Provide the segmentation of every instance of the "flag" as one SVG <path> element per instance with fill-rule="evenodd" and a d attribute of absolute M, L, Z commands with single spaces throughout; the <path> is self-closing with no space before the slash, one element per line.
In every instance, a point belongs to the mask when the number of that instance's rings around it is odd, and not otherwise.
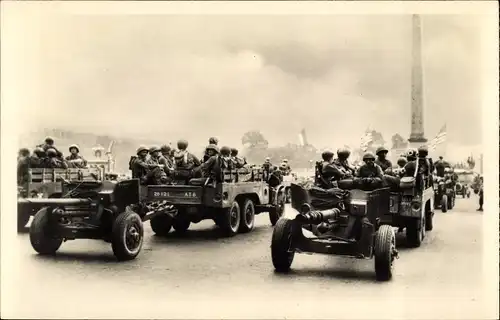
<path fill-rule="evenodd" d="M 447 133 L 446 124 L 445 124 L 438 133 L 434 139 L 430 142 L 429 147 L 430 150 L 434 150 L 438 147 L 437 146 L 445 142 L 447 137 Z"/>
<path fill-rule="evenodd" d="M 369 144 L 373 141 L 373 137 L 371 132 L 370 130 L 366 130 L 365 134 L 361 139 L 361 148 L 365 153 L 368 148 Z"/>

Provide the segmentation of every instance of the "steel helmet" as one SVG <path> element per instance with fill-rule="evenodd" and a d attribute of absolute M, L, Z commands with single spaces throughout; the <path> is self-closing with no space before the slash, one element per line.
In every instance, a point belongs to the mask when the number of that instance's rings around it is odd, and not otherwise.
<path fill-rule="evenodd" d="M 160 151 L 166 153 L 171 151 L 171 147 L 167 145 L 162 145 L 160 149 Z"/>
<path fill-rule="evenodd" d="M 375 160 L 375 156 L 372 153 L 368 152 L 364 154 L 363 157 L 363 161 L 369 160 L 372 159 L 370 160 Z"/>
<path fill-rule="evenodd" d="M 44 141 L 46 142 L 44 143 L 51 144 L 49 143 L 54 143 L 54 139 L 52 137 L 48 136 L 47 136 Z"/>
<path fill-rule="evenodd" d="M 377 148 L 376 151 L 376 155 L 380 155 L 378 154 L 384 152 L 387 153 L 388 153 L 388 149 L 382 146 L 381 146 Z"/>
<path fill-rule="evenodd" d="M 407 151 L 406 156 L 408 158 L 416 158 L 417 154 L 417 152 L 413 149 L 411 149 Z"/>
<path fill-rule="evenodd" d="M 183 139 L 182 139 L 177 142 L 177 147 L 179 150 L 183 150 L 187 149 L 188 145 L 188 141 Z"/>
<path fill-rule="evenodd" d="M 284 164 L 288 163 L 288 159 L 284 158 L 286 159 L 283 159 L 283 163 L 286 163 Z"/>
<path fill-rule="evenodd" d="M 19 151 L 19 154 L 25 155 L 29 155 L 30 153 L 29 149 L 25 148 L 21 148 Z"/>
<path fill-rule="evenodd" d="M 209 138 L 209 144 L 212 144 L 217 145 L 218 143 L 218 139 L 216 137 L 213 137 Z"/>
<path fill-rule="evenodd" d="M 333 158 L 334 154 L 334 153 L 328 150 L 325 151 L 321 153 L 323 154 L 321 155 L 323 160 L 326 161 L 332 158 Z"/>
<path fill-rule="evenodd" d="M 420 146 L 417 151 L 418 151 L 418 155 L 421 157 L 427 157 L 428 153 L 428 149 L 427 146 L 423 145 L 425 146 Z"/>
<path fill-rule="evenodd" d="M 407 159 L 402 157 L 401 157 L 397 160 L 397 164 L 401 166 L 403 166 L 407 163 Z"/>
<path fill-rule="evenodd" d="M 36 147 L 33 152 L 35 154 L 38 156 L 45 155 L 45 153 L 44 149 L 40 147 Z"/>
<path fill-rule="evenodd" d="M 78 145 L 74 144 L 70 145 L 70 146 L 68 150 L 71 152 L 71 149 L 75 148 L 77 151 L 78 152 L 80 152 Z"/>
<path fill-rule="evenodd" d="M 162 150 L 160 148 L 156 146 L 152 146 L 149 150 L 150 153 L 159 152 Z"/>
<path fill-rule="evenodd" d="M 137 150 L 136 154 L 138 155 L 144 151 L 149 152 L 149 149 L 145 146 L 140 146 Z"/>
<path fill-rule="evenodd" d="M 221 155 L 225 156 L 229 156 L 230 154 L 230 148 L 227 146 L 223 146 L 222 148 L 221 146 L 220 153 Z"/>
<path fill-rule="evenodd" d="M 266 157 L 265 161 L 268 162 L 270 162 L 270 157 Z"/>
<path fill-rule="evenodd" d="M 56 157 L 57 155 L 57 151 L 55 149 L 51 148 L 49 148 L 46 152 L 49 157 Z"/>
<path fill-rule="evenodd" d="M 346 148 L 339 148 L 337 151 L 337 156 L 340 158 L 345 158 L 349 157 L 350 153 L 350 151 Z"/>
<path fill-rule="evenodd" d="M 283 162 L 282 164 L 281 162 L 280 168 L 283 169 L 287 169 L 287 164 Z"/>
<path fill-rule="evenodd" d="M 219 153 L 219 149 L 217 145 L 213 144 L 209 144 L 206 148 L 207 152 L 209 150 L 213 150 L 214 152 Z"/>
<path fill-rule="evenodd" d="M 238 149 L 234 148 L 231 148 L 231 155 L 235 155 L 234 156 L 238 155 L 238 151 L 239 153 Z"/>

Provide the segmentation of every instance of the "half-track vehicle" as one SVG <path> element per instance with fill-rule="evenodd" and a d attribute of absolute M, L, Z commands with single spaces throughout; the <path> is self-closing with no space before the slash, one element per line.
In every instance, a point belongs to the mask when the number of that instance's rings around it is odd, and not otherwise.
<path fill-rule="evenodd" d="M 98 168 L 90 168 L 86 169 L 70 169 L 64 170 L 66 175 L 57 177 L 61 180 L 61 192 L 46 198 L 39 197 L 18 199 L 18 203 L 28 206 L 36 206 L 38 209 L 30 226 L 29 238 L 33 249 L 40 254 L 44 255 L 55 254 L 64 241 L 77 239 L 99 239 L 111 243 L 113 252 L 117 259 L 121 261 L 134 259 L 139 253 L 142 247 L 143 237 L 143 228 L 142 219 L 147 220 L 146 214 L 137 214 L 127 208 L 139 202 L 140 188 L 138 179 L 115 181 L 104 180 L 103 171 Z M 55 174 L 59 173 L 56 168 Z"/>
<path fill-rule="evenodd" d="M 393 262 L 398 256 L 395 233 L 392 226 L 383 223 L 381 218 L 385 212 L 389 212 L 390 193 L 389 188 L 381 188 L 370 191 L 366 191 L 358 189 L 347 190 L 339 189 L 323 189 L 316 187 L 307 189 L 295 183 L 291 184 L 292 196 L 292 210 L 285 212 L 285 216 L 279 220 L 273 231 L 271 246 L 271 252 L 272 262 L 276 271 L 281 272 L 287 272 L 290 268 L 294 259 L 295 253 L 338 255 L 362 259 L 374 259 L 376 278 L 380 281 L 387 281 L 391 279 L 393 274 Z"/>
<path fill-rule="evenodd" d="M 139 204 L 133 207 L 138 212 L 144 211 L 144 207 L 148 207 L 152 212 L 150 224 L 155 234 L 162 236 L 168 234 L 172 227 L 178 232 L 185 232 L 189 227 L 191 223 L 198 223 L 203 220 L 212 219 L 224 232 L 228 236 L 233 236 L 238 233 L 250 232 L 254 227 L 255 215 L 268 211 L 271 223 L 274 226 L 283 213 L 285 205 L 285 187 L 278 182 L 270 183 L 265 179 L 262 169 L 258 168 L 249 169 L 227 170 L 223 171 L 223 181 L 216 183 L 206 178 L 192 178 L 188 175 L 180 173 L 181 170 L 175 170 L 172 183 L 164 185 L 153 185 L 141 186 L 141 199 Z"/>

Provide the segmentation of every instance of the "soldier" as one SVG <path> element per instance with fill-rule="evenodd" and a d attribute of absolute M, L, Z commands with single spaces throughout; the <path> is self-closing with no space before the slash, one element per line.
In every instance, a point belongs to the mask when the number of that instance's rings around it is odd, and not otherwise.
<path fill-rule="evenodd" d="M 382 168 L 383 172 L 389 171 L 389 173 L 392 169 L 392 165 L 391 161 L 386 158 L 386 157 L 388 153 L 388 149 L 382 146 L 382 147 L 377 148 L 376 152 L 377 158 L 375 162 L 378 165 Z"/>
<path fill-rule="evenodd" d="M 349 164 L 348 159 L 350 155 L 350 151 L 346 148 L 341 148 L 337 150 L 337 156 L 338 158 L 333 161 L 334 166 L 336 167 L 338 171 L 336 175 L 336 180 L 340 180 L 353 177 L 354 173 L 355 173 L 355 169 Z"/>
<path fill-rule="evenodd" d="M 290 174 L 291 170 L 291 165 L 290 167 L 288 159 L 285 158 L 283 161 L 284 164 L 285 162 L 286 166 L 286 175 Z"/>
<path fill-rule="evenodd" d="M 222 166 L 223 169 L 231 169 L 233 168 L 231 158 L 231 149 L 227 146 L 223 146 L 220 150 L 220 155 L 223 161 Z"/>
<path fill-rule="evenodd" d="M 198 158 L 187 150 L 188 145 L 188 141 L 184 140 L 179 140 L 177 143 L 178 152 L 177 150 L 174 154 L 174 168 L 179 169 L 184 169 L 191 170 L 195 168 L 200 166 L 201 164 Z"/>
<path fill-rule="evenodd" d="M 170 172 L 172 171 L 174 167 L 173 162 L 171 155 L 171 150 L 170 146 L 166 145 L 162 145 L 160 149 L 161 155 L 159 158 L 159 163 L 163 165 L 164 165 L 164 167 L 166 172 Z"/>
<path fill-rule="evenodd" d="M 332 181 L 335 180 L 336 169 L 333 163 L 334 154 L 330 151 L 324 151 L 321 156 L 322 156 L 322 161 L 316 163 L 316 175 L 315 184 L 324 189 L 329 189 L 333 187 Z"/>
<path fill-rule="evenodd" d="M 416 161 L 417 157 L 417 153 L 415 150 L 411 149 L 407 151 L 406 157 L 407 161 L 408 161 L 404 167 L 403 172 L 404 170 L 404 176 L 411 177 L 415 176 L 416 167 L 417 163 Z"/>
<path fill-rule="evenodd" d="M 46 143 L 36 146 L 43 148 L 46 153 L 49 148 L 50 148 L 54 149 L 56 152 L 58 157 L 62 158 L 63 156 L 62 152 L 61 152 L 56 148 L 54 144 L 54 140 L 52 137 L 48 136 L 49 137 L 46 137 L 44 141 Z"/>
<path fill-rule="evenodd" d="M 449 165 L 446 161 L 444 161 L 442 156 L 439 156 L 439 160 L 437 162 L 436 160 L 435 167 L 437 176 L 442 177 L 444 177 L 445 171 L 446 168 L 450 166 Z"/>
<path fill-rule="evenodd" d="M 233 167 L 237 169 L 243 168 L 247 163 L 246 164 L 246 159 L 243 158 L 238 156 L 238 150 L 235 148 L 231 148 L 231 158 L 233 163 Z"/>
<path fill-rule="evenodd" d="M 209 145 L 213 145 L 217 146 L 218 144 L 218 139 L 216 137 L 213 137 L 209 138 Z M 206 161 L 211 157 L 208 155 L 208 151 L 206 148 L 205 151 L 202 161 L 204 162 Z"/>
<path fill-rule="evenodd" d="M 150 159 L 147 161 L 153 164 L 160 164 L 159 161 L 161 153 L 161 151 L 159 147 L 155 146 L 149 148 Z"/>
<path fill-rule="evenodd" d="M 40 147 L 36 147 L 33 152 L 33 153 L 30 157 L 30 168 L 43 168 L 43 165 L 46 160 L 47 156 L 45 151 Z"/>
<path fill-rule="evenodd" d="M 165 179 L 164 172 L 160 168 L 158 163 L 156 163 L 154 159 L 148 159 L 147 156 L 150 150 L 144 146 L 140 146 L 137 150 L 136 157 L 133 157 L 130 162 L 130 166 L 132 169 L 132 178 L 136 178 L 140 179 L 142 184 L 147 184 L 154 179 L 153 184 L 158 184 L 164 181 L 160 181 Z"/>
<path fill-rule="evenodd" d="M 404 167 L 407 163 L 407 159 L 404 157 L 400 157 L 397 161 L 398 169 L 403 169 Z"/>
<path fill-rule="evenodd" d="M 479 179 L 479 189 L 478 193 L 479 197 L 479 209 L 478 207 L 477 211 L 483 211 L 484 195 L 483 189 L 483 185 L 484 181 L 483 182 L 483 177 L 482 175 Z"/>
<path fill-rule="evenodd" d="M 206 148 L 206 154 L 208 157 L 207 161 L 204 161 L 200 167 L 203 177 L 210 179 L 211 182 L 213 182 L 212 186 L 215 186 L 215 183 L 221 182 L 223 181 L 222 170 L 222 164 L 223 160 L 222 160 L 219 152 L 219 148 L 214 144 L 209 144 Z"/>
<path fill-rule="evenodd" d="M 50 148 L 46 150 L 47 156 L 48 157 L 45 162 L 45 166 L 46 168 L 59 169 L 67 169 L 68 167 L 67 163 L 63 160 L 61 160 L 56 149 L 52 148 Z"/>
<path fill-rule="evenodd" d="M 17 181 L 18 185 L 20 185 L 28 181 L 29 179 L 30 157 L 30 151 L 26 148 L 21 148 L 19 151 L 18 155 L 17 174 Z"/>
<path fill-rule="evenodd" d="M 382 169 L 379 165 L 375 163 L 375 156 L 371 153 L 365 153 L 363 157 L 364 164 L 358 169 L 357 176 L 363 178 L 378 178 L 382 179 L 383 177 L 383 173 Z"/>
<path fill-rule="evenodd" d="M 66 161 L 67 161 L 69 167 L 78 168 L 86 168 L 87 166 L 87 162 L 79 153 L 79 149 L 78 145 L 74 144 L 69 147 L 69 149 L 70 155 L 66 157 Z"/>

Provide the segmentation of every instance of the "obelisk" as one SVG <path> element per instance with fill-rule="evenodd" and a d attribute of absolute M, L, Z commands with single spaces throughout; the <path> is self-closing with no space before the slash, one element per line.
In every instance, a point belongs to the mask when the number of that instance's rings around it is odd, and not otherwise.
<path fill-rule="evenodd" d="M 424 115 L 423 110 L 424 104 L 423 93 L 423 77 L 422 62 L 421 25 L 420 16 L 415 13 L 412 17 L 412 58 L 411 81 L 411 132 L 409 140 L 408 138 L 410 148 L 416 148 L 426 144 L 428 140 L 424 137 Z"/>

